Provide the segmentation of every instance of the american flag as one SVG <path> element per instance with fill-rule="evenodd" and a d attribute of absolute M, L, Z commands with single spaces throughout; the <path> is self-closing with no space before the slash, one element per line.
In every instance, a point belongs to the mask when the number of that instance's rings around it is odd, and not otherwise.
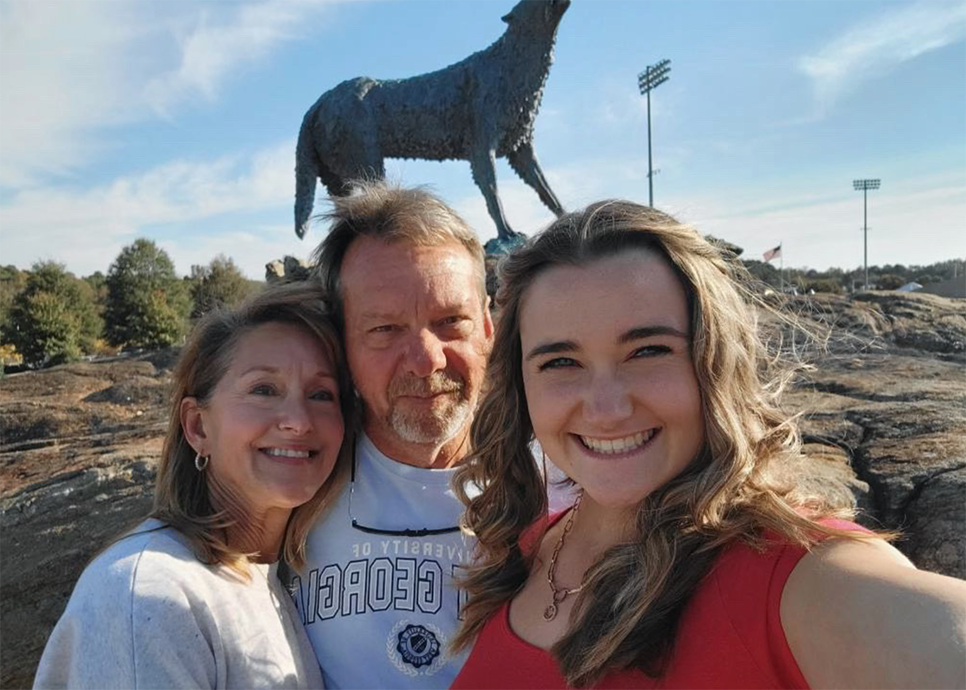
<path fill-rule="evenodd" d="M 769 262 L 774 259 L 781 256 L 781 243 L 779 245 L 765 252 L 763 256 L 765 262 Z"/>

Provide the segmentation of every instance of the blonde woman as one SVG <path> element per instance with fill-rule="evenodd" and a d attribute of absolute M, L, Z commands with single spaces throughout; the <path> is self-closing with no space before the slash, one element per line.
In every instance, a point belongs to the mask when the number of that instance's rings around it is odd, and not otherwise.
<path fill-rule="evenodd" d="M 473 648 L 454 688 L 647 687 L 709 688 L 962 687 L 966 681 L 966 582 L 917 570 L 888 543 L 846 521 L 817 498 L 797 495 L 778 475 L 800 453 L 797 429 L 779 405 L 778 395 L 787 376 L 770 372 L 738 266 L 690 228 L 657 211 L 628 202 L 605 201 L 559 219 L 500 265 L 499 318 L 488 374 L 489 387 L 471 431 L 474 453 L 456 479 L 483 488 L 467 505 L 464 523 L 479 539 L 478 559 L 462 583 L 469 595 L 455 649 Z M 568 509 L 547 519 L 545 485 L 529 447 L 535 436 L 548 457 L 576 483 L 575 499 Z"/>
<path fill-rule="evenodd" d="M 297 566 L 304 560 L 305 536 L 346 464 L 342 446 L 344 430 L 352 424 L 352 399 L 341 347 L 319 288 L 306 284 L 269 288 L 235 311 L 210 313 L 195 327 L 174 373 L 170 426 L 159 463 L 154 508 L 150 518 L 102 552 L 82 573 L 64 613 L 50 637 L 35 678 L 35 688 L 321 688 L 321 672 L 292 601 L 275 574 L 279 557 Z"/>

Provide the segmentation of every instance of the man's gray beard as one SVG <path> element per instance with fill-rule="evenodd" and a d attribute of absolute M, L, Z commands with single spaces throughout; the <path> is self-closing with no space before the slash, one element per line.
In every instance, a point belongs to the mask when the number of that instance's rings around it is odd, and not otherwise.
<path fill-rule="evenodd" d="M 430 414 L 408 414 L 394 405 L 390 410 L 387 421 L 389 426 L 402 441 L 417 444 L 442 444 L 450 440 L 462 431 L 471 418 L 472 406 L 469 400 L 459 399 L 454 405 L 448 406 L 444 409 Z"/>

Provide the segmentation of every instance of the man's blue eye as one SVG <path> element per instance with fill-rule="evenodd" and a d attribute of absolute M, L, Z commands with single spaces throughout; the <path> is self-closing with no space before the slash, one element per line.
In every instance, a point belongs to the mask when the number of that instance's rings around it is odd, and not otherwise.
<path fill-rule="evenodd" d="M 255 395 L 275 395 L 275 388 L 268 384 L 258 384 L 251 389 L 251 393 Z"/>

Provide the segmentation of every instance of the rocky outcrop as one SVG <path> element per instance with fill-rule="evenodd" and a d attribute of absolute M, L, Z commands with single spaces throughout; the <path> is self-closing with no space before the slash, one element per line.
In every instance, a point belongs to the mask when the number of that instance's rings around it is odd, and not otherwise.
<path fill-rule="evenodd" d="M 788 305 L 825 346 L 807 350 L 816 365 L 789 394 L 789 409 L 801 411 L 809 486 L 838 504 L 857 502 L 864 524 L 901 529 L 903 537 L 897 544 L 918 566 L 966 578 L 966 302 L 918 294 L 874 293 L 853 298 L 818 296 L 794 298 Z M 154 470 L 166 424 L 164 398 L 176 352 L 171 350 L 134 357 L 81 363 L 7 376 L 0 381 L 0 413 L 3 423 L 0 445 L 0 639 L 0 687 L 29 687 L 45 640 L 62 610 L 76 577 L 93 555 L 142 516 L 150 507 Z M 802 340 L 790 338 L 786 328 L 786 343 L 798 350 Z"/>
<path fill-rule="evenodd" d="M 292 256 L 286 256 L 281 260 L 274 260 L 266 264 L 266 280 L 269 284 L 305 280 L 309 277 L 312 266 L 309 262 L 297 258 Z"/>
<path fill-rule="evenodd" d="M 824 296 L 797 299 L 798 313 L 818 331 L 832 323 L 826 349 L 816 358 L 815 367 L 788 397 L 791 408 L 803 411 L 802 427 L 807 440 L 842 450 L 858 480 L 867 485 L 865 524 L 899 530 L 903 535 L 897 545 L 920 567 L 966 579 L 966 314 L 966 301 L 924 295 L 889 292 L 861 294 L 852 299 Z"/>
<path fill-rule="evenodd" d="M 136 522 L 150 509 L 155 467 L 166 425 L 164 400 L 173 355 L 170 350 L 142 357 L 76 364 L 6 376 L 0 384 L 0 413 L 3 423 L 0 445 L 0 554 L 0 688 L 29 687 L 46 639 L 64 607 L 77 576 L 95 553 Z"/>

